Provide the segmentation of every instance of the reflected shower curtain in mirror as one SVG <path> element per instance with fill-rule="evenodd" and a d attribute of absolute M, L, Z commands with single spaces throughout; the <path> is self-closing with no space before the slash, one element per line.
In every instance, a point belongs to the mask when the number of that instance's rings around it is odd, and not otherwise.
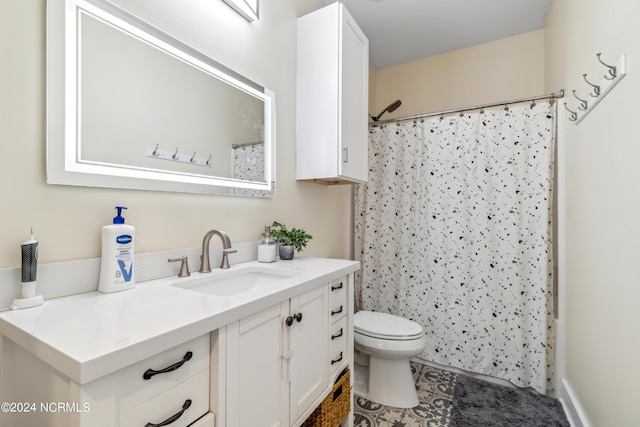
<path fill-rule="evenodd" d="M 355 189 L 355 254 L 363 266 L 357 277 L 357 308 L 395 314 L 415 321 L 424 327 L 429 343 L 420 357 L 433 362 L 505 379 L 520 387 L 532 387 L 543 394 L 552 388 L 554 340 L 552 289 L 552 193 L 555 106 L 546 101 L 531 105 L 513 105 L 506 109 L 485 110 L 370 128 L 369 181 Z"/>

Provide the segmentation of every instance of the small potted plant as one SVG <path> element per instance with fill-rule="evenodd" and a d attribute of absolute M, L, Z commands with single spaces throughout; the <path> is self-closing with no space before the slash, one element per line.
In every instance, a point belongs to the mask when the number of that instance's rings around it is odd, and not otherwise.
<path fill-rule="evenodd" d="M 300 253 L 305 248 L 308 241 L 312 239 L 313 236 L 309 234 L 304 230 L 295 228 L 288 229 L 284 224 L 274 221 L 271 227 L 271 235 L 278 243 L 278 249 L 279 255 L 282 260 L 289 260 L 293 258 L 294 254 L 294 249 Z"/>

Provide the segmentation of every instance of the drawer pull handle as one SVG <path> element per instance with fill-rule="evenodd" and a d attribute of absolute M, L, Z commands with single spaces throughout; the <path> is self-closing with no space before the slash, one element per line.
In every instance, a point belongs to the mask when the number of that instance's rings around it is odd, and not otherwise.
<path fill-rule="evenodd" d="M 157 427 L 166 426 L 173 423 L 174 422 L 180 418 L 183 414 L 191 405 L 192 401 L 188 398 L 183 405 L 181 410 L 166 420 L 162 422 L 157 424 L 151 423 L 150 422 L 145 425 L 145 427 Z"/>
<path fill-rule="evenodd" d="M 143 380 L 149 380 L 155 375 L 170 372 L 176 370 L 192 358 L 193 354 L 190 350 L 185 355 L 182 360 L 161 370 L 155 371 L 157 370 L 149 369 L 143 373 Z"/>
<path fill-rule="evenodd" d="M 334 340 L 335 339 L 343 336 L 343 328 L 340 328 L 340 330 L 338 334 L 337 335 L 333 335 L 331 336 L 331 340 Z"/>
<path fill-rule="evenodd" d="M 331 286 L 331 291 L 335 291 L 338 290 L 343 289 L 343 282 L 340 282 L 340 284 L 336 286 Z"/>
<path fill-rule="evenodd" d="M 340 354 L 338 358 L 336 359 L 332 359 L 331 361 L 331 365 L 332 365 L 339 362 L 343 360 L 343 352 L 340 352 Z"/>
<path fill-rule="evenodd" d="M 341 305 L 338 310 L 334 311 L 332 309 L 331 314 L 332 316 L 343 312 L 343 306 Z"/>

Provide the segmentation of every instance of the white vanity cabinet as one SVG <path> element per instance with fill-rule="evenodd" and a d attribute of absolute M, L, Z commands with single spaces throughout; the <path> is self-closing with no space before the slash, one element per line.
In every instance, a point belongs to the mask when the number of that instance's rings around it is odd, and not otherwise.
<path fill-rule="evenodd" d="M 2 374 L 13 376 L 16 386 L 9 390 L 3 390 L 3 396 L 11 402 L 34 403 L 29 412 L 19 411 L 8 415 L 12 418 L 5 425 L 15 426 L 114 427 L 134 427 L 164 425 L 175 427 L 185 427 L 193 424 L 203 427 L 214 427 L 214 417 L 209 412 L 210 348 L 209 333 L 140 361 L 103 377 L 82 385 L 76 383 L 19 346 L 5 339 L 3 346 Z"/>
<path fill-rule="evenodd" d="M 368 40 L 355 21 L 340 1 L 298 19 L 297 72 L 297 104 L 296 179 L 328 184 L 351 182 L 359 183 L 367 181 L 368 171 L 368 66 Z"/>
<path fill-rule="evenodd" d="M 360 267 L 356 261 L 303 257 L 271 267 L 252 261 L 217 274 L 235 278 L 240 274 L 272 273 L 281 279 L 233 294 L 221 296 L 175 286 L 191 279 L 197 284 L 216 275 L 160 279 L 136 285 L 135 289 L 108 295 L 92 292 L 54 299 L 33 310 L 7 311 L 0 313 L 0 401 L 10 404 L 0 412 L 0 427 L 149 427 L 163 425 L 173 427 L 299 427 L 325 399 L 330 399 L 336 378 L 348 366 L 353 373 L 353 298 L 354 272 Z M 353 417 L 346 417 L 342 426 L 353 426 Z"/>
<path fill-rule="evenodd" d="M 286 426 L 300 424 L 323 397 L 328 385 L 328 286 L 321 286 L 228 325 L 219 331 L 217 350 L 220 355 L 218 362 L 218 373 L 213 377 L 218 378 L 220 398 L 213 406 L 218 405 L 218 426 L 234 427 L 253 426 Z"/>

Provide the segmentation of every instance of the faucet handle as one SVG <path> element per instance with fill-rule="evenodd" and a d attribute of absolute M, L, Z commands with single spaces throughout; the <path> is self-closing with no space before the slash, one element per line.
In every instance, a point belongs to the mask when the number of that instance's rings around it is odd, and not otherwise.
<path fill-rule="evenodd" d="M 237 250 L 230 247 L 228 248 L 224 248 L 222 251 L 222 259 L 220 268 L 222 269 L 226 269 L 230 268 L 229 262 L 228 259 L 228 254 L 237 252 Z"/>
<path fill-rule="evenodd" d="M 168 262 L 176 262 L 181 261 L 181 265 L 178 277 L 189 277 L 190 275 L 189 269 L 188 266 L 188 259 L 187 255 L 182 257 L 173 259 L 168 259 Z"/>

